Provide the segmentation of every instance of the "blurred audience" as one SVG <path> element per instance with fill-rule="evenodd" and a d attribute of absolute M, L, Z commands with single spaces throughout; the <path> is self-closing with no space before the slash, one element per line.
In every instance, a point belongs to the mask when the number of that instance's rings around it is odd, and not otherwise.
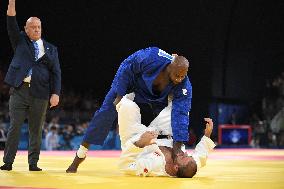
<path fill-rule="evenodd" d="M 6 139 L 7 141 L 6 130 L 6 125 L 1 118 L 0 116 L 0 150 L 4 150 Z"/>
<path fill-rule="evenodd" d="M 72 150 L 75 148 L 72 142 L 77 137 L 82 137 L 88 126 L 88 121 L 92 118 L 93 114 L 98 108 L 100 104 L 98 98 L 93 98 L 94 94 L 93 91 L 87 91 L 81 94 L 71 89 L 63 89 L 62 99 L 58 108 L 50 110 L 47 113 L 46 123 L 43 130 L 43 138 L 46 150 Z M 252 147 L 261 147 L 284 148 L 284 72 L 272 80 L 267 80 L 265 93 L 258 108 L 254 108 L 250 117 L 250 124 L 252 127 Z M 3 74 L 0 69 L 0 149 L 2 148 L 5 141 L 9 124 L 8 106 L 9 94 L 9 87 L 3 83 Z M 196 139 L 194 132 L 191 130 L 191 141 L 186 145 L 190 146 L 194 144 Z M 233 113 L 230 120 L 232 124 L 236 122 L 236 116 L 234 112 Z M 113 138 L 115 140 L 117 132 L 111 133 L 109 138 Z"/>
<path fill-rule="evenodd" d="M 253 135 L 252 146 L 255 147 L 261 147 L 284 148 L 284 72 L 283 72 L 271 81 L 267 80 L 265 88 L 266 87 L 264 95 L 261 102 L 261 112 L 255 108 L 254 112 L 251 117 L 250 123 L 252 127 L 253 131 Z M 258 114 L 254 113 L 258 111 Z"/>
<path fill-rule="evenodd" d="M 52 125 L 49 129 L 49 131 L 46 136 L 45 139 L 45 146 L 46 150 L 50 151 L 59 149 L 59 137 L 57 129 L 57 127 L 53 126 Z"/>
<path fill-rule="evenodd" d="M 77 93 L 70 89 L 64 89 L 62 93 L 62 99 L 58 108 L 49 110 L 47 113 L 47 117 L 46 122 L 43 129 L 43 134 L 44 148 L 47 150 L 72 150 L 73 148 L 71 142 L 74 137 L 83 135 L 88 126 L 88 121 L 92 118 L 93 114 L 99 107 L 99 102 L 96 98 L 92 98 L 93 92 L 89 91 L 84 94 Z M 9 99 L 9 87 L 3 83 L 3 74 L 0 69 L 0 149 L 3 149 L 9 125 L 8 103 Z"/>
<path fill-rule="evenodd" d="M 62 133 L 63 138 L 65 143 L 64 144 L 64 149 L 67 150 L 71 150 L 73 149 L 71 145 L 71 141 L 76 135 L 76 130 L 74 130 L 74 125 L 65 125 L 63 130 Z"/>

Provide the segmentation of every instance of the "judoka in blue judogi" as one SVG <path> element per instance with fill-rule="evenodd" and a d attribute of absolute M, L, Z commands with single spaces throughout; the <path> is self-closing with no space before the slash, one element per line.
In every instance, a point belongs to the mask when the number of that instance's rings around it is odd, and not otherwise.
<path fill-rule="evenodd" d="M 154 115 L 158 115 L 161 110 L 167 106 L 169 94 L 173 98 L 172 103 L 171 123 L 173 135 L 173 140 L 179 144 L 188 140 L 189 112 L 191 108 L 192 91 L 192 87 L 187 75 L 188 67 L 188 60 L 182 56 L 171 55 L 162 50 L 157 47 L 151 47 L 137 51 L 122 62 L 115 76 L 110 89 L 106 96 L 102 105 L 98 111 L 96 111 L 84 136 L 83 141 L 79 149 L 73 162 L 65 172 L 76 172 L 79 165 L 85 158 L 90 144 L 102 145 L 107 135 L 111 128 L 117 121 L 117 113 L 115 106 L 126 93 L 135 92 L 135 97 L 134 101 L 138 104 L 144 104 L 149 105 L 151 113 Z"/>

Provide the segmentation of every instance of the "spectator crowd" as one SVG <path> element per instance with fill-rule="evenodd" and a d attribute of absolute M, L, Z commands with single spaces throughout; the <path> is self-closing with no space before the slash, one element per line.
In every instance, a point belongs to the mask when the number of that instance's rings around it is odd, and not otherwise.
<path fill-rule="evenodd" d="M 50 150 L 72 150 L 77 148 L 81 141 L 84 133 L 88 127 L 88 123 L 92 117 L 94 112 L 100 107 L 99 99 L 92 97 L 95 96 L 93 91 L 88 91 L 81 94 L 71 89 L 63 89 L 60 104 L 57 108 L 49 110 L 47 114 L 46 122 L 43 129 L 43 149 Z M 261 100 L 256 107 L 252 109 L 249 123 L 252 127 L 252 147 L 261 147 L 284 148 L 284 72 L 271 80 L 267 80 L 265 88 L 265 92 Z M 9 93 L 9 87 L 3 83 L 4 74 L 0 71 L 0 149 L 3 149 L 7 135 L 7 131 L 9 126 L 9 113 L 8 109 Z M 119 138 L 117 132 L 117 128 L 113 128 L 108 137 L 105 143 L 105 149 L 120 149 Z M 194 145 L 196 138 L 192 129 L 191 130 L 191 141 L 189 141 L 188 145 Z"/>
<path fill-rule="evenodd" d="M 266 81 L 265 91 L 263 96 L 258 106 L 254 109 L 250 119 L 250 124 L 253 130 L 253 134 L 252 147 L 263 147 L 284 148 L 284 72 L 283 72 L 271 80 Z"/>

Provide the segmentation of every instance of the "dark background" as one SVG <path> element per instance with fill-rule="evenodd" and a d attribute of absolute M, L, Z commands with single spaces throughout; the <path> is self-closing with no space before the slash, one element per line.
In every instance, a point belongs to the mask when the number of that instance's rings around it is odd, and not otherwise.
<path fill-rule="evenodd" d="M 16 5 L 18 23 L 22 29 L 26 21 L 31 15 L 41 18 L 43 30 L 43 38 L 58 46 L 62 70 L 63 96 L 68 89 L 84 92 L 90 92 L 101 101 L 109 88 L 119 64 L 129 55 L 139 49 L 151 46 L 157 46 L 171 54 L 175 53 L 187 57 L 190 62 L 189 76 L 193 86 L 193 101 L 191 114 L 192 126 L 199 126 L 202 118 L 208 115 L 208 105 L 213 102 L 238 102 L 252 105 L 258 102 L 263 96 L 266 80 L 271 79 L 284 70 L 284 1 L 270 0 L 228 0 L 216 1 L 208 0 L 174 1 L 140 1 L 134 0 L 114 1 L 90 1 L 82 0 L 78 1 L 54 0 L 43 1 L 37 0 L 17 0 Z M 1 0 L 0 5 L 0 68 L 5 74 L 12 56 L 12 51 L 6 31 L 6 13 L 8 0 Z"/>

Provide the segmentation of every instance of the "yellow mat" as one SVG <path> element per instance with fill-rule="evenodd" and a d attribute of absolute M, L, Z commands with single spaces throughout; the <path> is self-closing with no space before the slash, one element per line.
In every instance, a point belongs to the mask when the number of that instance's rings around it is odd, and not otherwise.
<path fill-rule="evenodd" d="M 66 188 L 70 189 L 74 188 L 115 189 L 150 189 L 154 188 L 163 189 L 201 189 L 205 188 L 224 189 L 240 189 L 244 188 L 253 189 L 284 189 L 284 150 L 249 150 L 216 150 L 211 154 L 205 167 L 201 169 L 197 175 L 193 179 L 160 177 L 146 177 L 126 176 L 119 172 L 117 168 L 117 157 L 95 157 L 96 153 L 87 158 L 84 163 L 80 166 L 78 173 L 74 174 L 66 174 L 65 170 L 73 159 L 74 152 L 61 155 L 51 154 L 47 155 L 43 153 L 40 157 L 39 166 L 45 170 L 41 172 L 28 172 L 27 156 L 25 152 L 17 155 L 12 171 L 0 171 L 0 188 L 9 187 L 40 188 Z M 3 158 L 3 151 L 0 151 L 0 157 Z"/>

